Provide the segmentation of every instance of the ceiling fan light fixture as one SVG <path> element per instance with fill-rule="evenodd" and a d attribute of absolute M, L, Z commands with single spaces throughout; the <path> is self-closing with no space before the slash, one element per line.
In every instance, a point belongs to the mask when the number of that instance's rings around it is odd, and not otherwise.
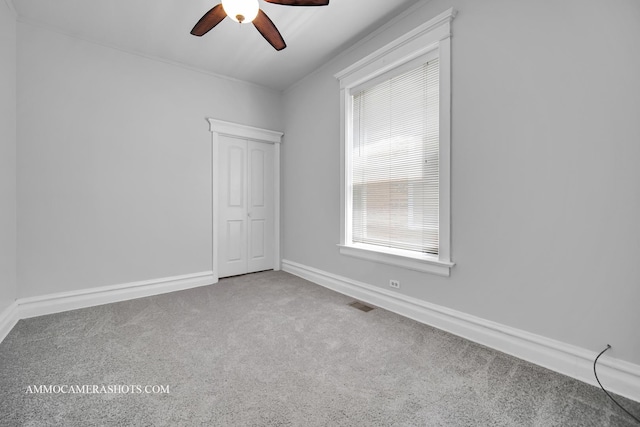
<path fill-rule="evenodd" d="M 259 7 L 258 0 L 222 0 L 222 5 L 226 14 L 233 20 L 240 23 L 249 23 L 253 21 L 259 13 Z"/>

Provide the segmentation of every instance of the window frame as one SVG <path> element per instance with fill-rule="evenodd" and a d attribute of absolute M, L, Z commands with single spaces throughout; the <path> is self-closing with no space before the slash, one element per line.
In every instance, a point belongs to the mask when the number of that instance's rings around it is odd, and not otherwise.
<path fill-rule="evenodd" d="M 444 12 L 336 74 L 340 84 L 340 192 L 340 235 L 339 250 L 341 254 L 418 271 L 449 277 L 451 268 L 454 264 L 451 260 L 450 174 L 451 114 L 451 23 L 456 13 L 452 8 Z M 440 112 L 439 125 L 439 255 L 434 255 L 351 242 L 352 217 L 351 206 L 351 175 L 352 169 L 350 148 L 352 139 L 352 94 L 354 90 L 376 82 L 382 76 L 404 68 L 419 58 L 427 58 L 435 56 L 439 58 L 440 91 L 439 108 Z"/>

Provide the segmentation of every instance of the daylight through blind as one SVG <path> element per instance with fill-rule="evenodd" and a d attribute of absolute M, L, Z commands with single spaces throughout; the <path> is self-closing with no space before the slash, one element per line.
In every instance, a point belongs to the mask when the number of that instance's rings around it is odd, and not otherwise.
<path fill-rule="evenodd" d="M 352 239 L 354 243 L 362 243 L 438 255 L 439 223 L 439 61 L 435 59 L 417 68 L 353 95 L 352 193 Z"/>

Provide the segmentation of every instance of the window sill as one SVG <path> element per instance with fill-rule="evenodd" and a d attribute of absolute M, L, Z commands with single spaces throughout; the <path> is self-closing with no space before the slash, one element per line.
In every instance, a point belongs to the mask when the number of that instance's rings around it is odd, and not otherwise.
<path fill-rule="evenodd" d="M 440 260 L 436 256 L 412 254 L 411 252 L 398 250 L 381 248 L 376 246 L 360 244 L 348 245 L 343 245 L 339 244 L 339 249 L 341 254 L 355 257 L 389 265 L 401 267 L 421 272 L 425 272 L 447 277 L 450 277 L 450 270 L 454 263 L 448 261 Z"/>

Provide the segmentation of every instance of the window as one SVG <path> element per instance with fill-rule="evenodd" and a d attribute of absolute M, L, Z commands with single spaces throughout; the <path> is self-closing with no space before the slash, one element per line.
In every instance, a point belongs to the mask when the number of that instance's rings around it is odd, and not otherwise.
<path fill-rule="evenodd" d="M 450 139 L 450 23 L 454 16 L 453 10 L 449 10 L 336 75 L 341 84 L 342 112 L 342 144 L 341 253 L 416 270 L 448 276 L 453 265 L 450 259 L 449 171 Z"/>
<path fill-rule="evenodd" d="M 436 58 L 409 71 L 351 95 L 351 152 L 351 207 L 352 215 L 351 228 L 352 242 L 438 255 L 438 122 L 439 110 L 438 59 Z"/>

